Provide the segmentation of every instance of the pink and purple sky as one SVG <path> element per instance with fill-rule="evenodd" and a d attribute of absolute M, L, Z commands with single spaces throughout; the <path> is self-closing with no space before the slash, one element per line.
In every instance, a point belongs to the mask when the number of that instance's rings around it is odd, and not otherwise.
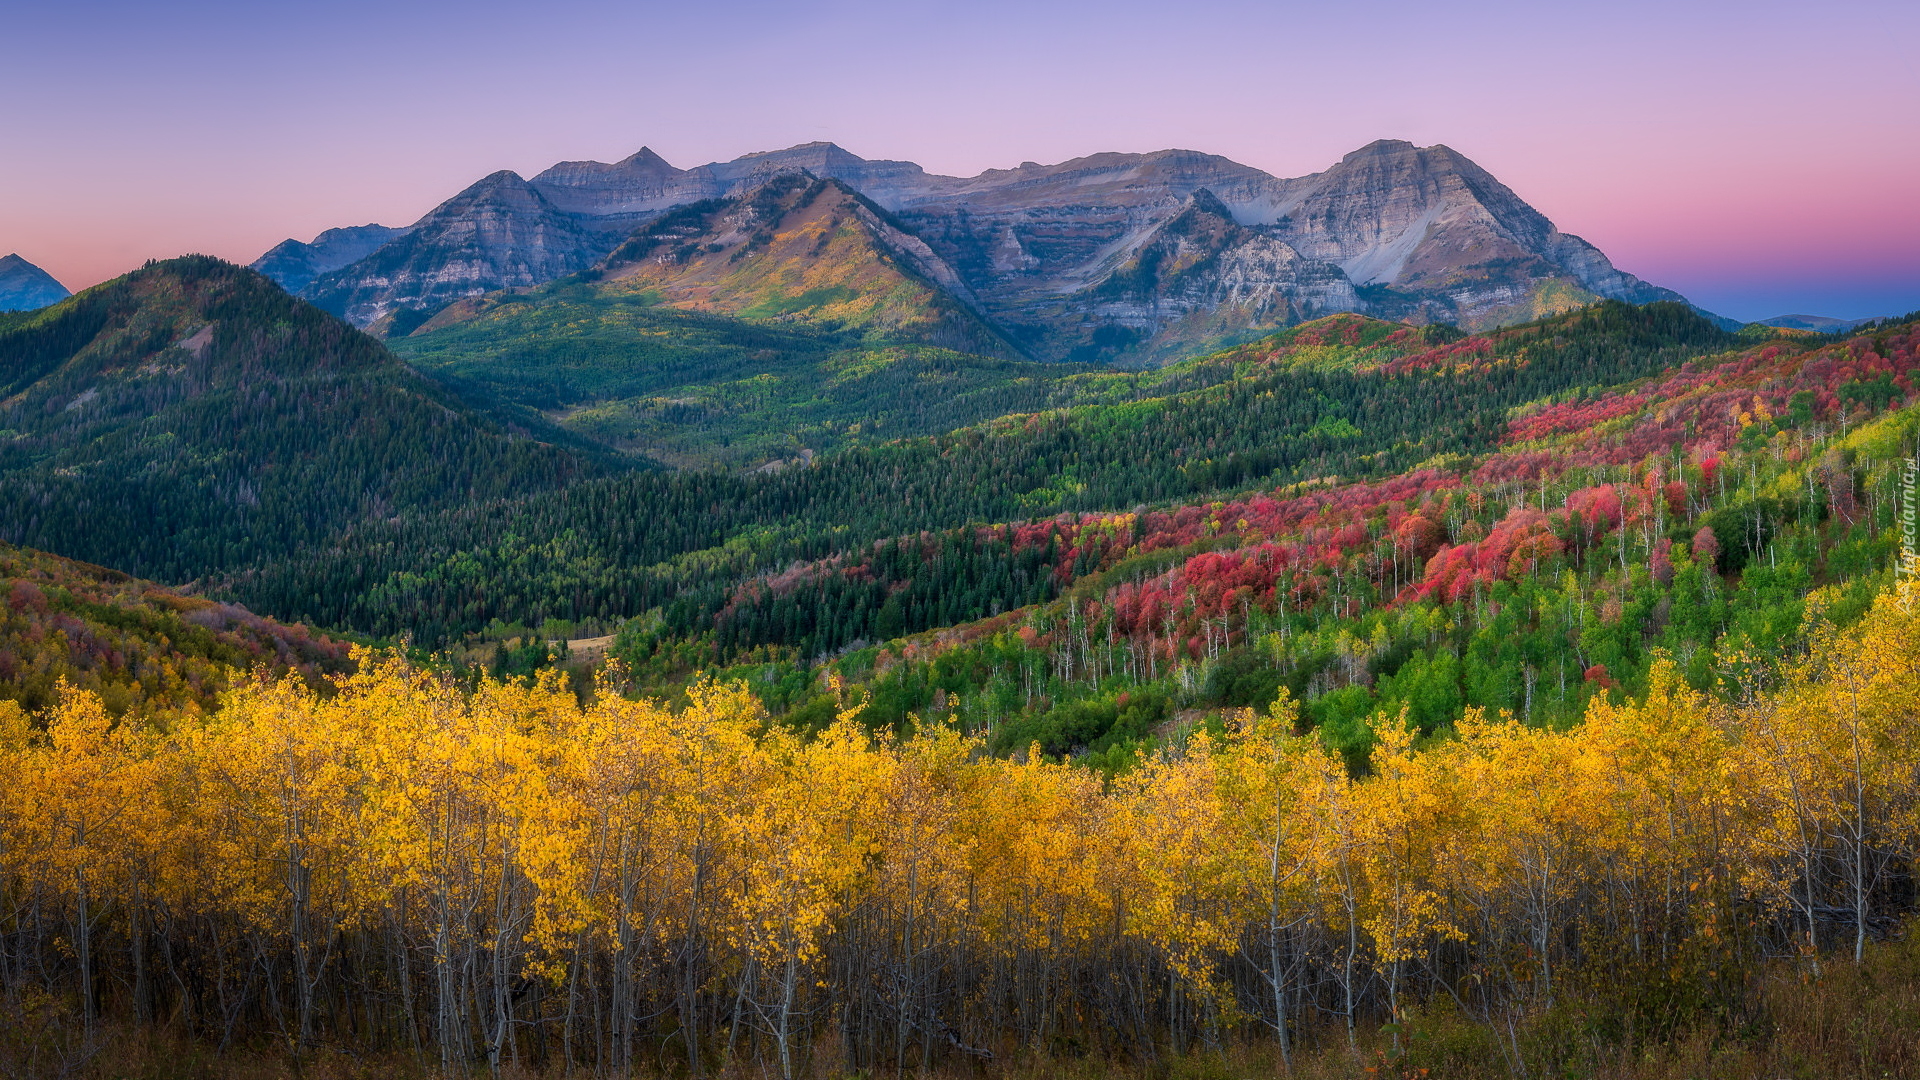
<path fill-rule="evenodd" d="M 503 3 L 493 0 L 177 0 L 0 0 L 0 254 L 15 250 L 77 290 L 157 258 L 195 250 L 248 262 L 276 242 L 344 224 L 406 224 L 483 174 L 505 167 L 529 175 L 560 159 L 621 157 L 646 144 L 680 167 L 825 138 L 867 157 L 905 158 L 950 175 L 1109 151 L 1197 148 L 1291 177 L 1319 170 L 1376 137 L 1447 144 L 1477 160 L 1566 230 L 1587 237 L 1623 268 L 1737 319 L 1797 313 L 1855 317 L 1920 310 L 1920 4 L 1913 0 L 1520 2 L 1189 0 L 1183 3 L 899 0 L 747 0 Z"/>

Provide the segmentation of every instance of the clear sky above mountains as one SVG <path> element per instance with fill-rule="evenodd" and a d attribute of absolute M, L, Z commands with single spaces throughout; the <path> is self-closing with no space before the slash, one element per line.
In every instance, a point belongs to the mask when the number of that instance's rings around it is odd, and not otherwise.
<path fill-rule="evenodd" d="M 1920 67 L 1913 59 L 1920 7 L 1909 0 L 1831 0 L 1825 3 L 1641 1 L 1586 5 L 1398 0 L 1359 4 L 1192 0 L 1185 4 L 1001 2 L 703 2 L 333 0 L 293 5 L 206 0 L 160 5 L 112 0 L 0 3 L 0 251 L 15 250 L 77 289 L 156 258 L 197 250 L 247 262 L 277 241 L 351 223 L 405 224 L 485 173 L 507 167 L 529 175 L 562 158 L 620 159 L 644 143 L 681 168 L 818 139 L 956 175 L 1107 150 L 1200 149 L 1289 177 L 1319 170 L 1376 137 L 1446 143 L 1475 159 L 1566 230 L 1590 239 L 1623 268 L 1740 319 L 1803 311 L 1850 317 L 1920 309 Z"/>

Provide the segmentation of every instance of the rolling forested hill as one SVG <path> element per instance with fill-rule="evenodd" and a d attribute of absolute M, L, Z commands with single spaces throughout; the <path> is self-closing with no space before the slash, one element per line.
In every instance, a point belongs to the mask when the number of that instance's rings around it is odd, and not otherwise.
<path fill-rule="evenodd" d="M 444 389 L 412 372 L 376 341 L 281 290 L 262 275 L 210 258 L 192 256 L 155 264 L 37 312 L 0 315 L 0 539 L 91 561 L 150 578 L 179 582 L 268 560 L 323 542 L 353 522 L 548 489 L 620 467 L 602 464 L 591 451 L 563 448 L 477 415 Z"/>
<path fill-rule="evenodd" d="M 749 319 L 665 306 L 656 293 L 570 279 L 523 294 L 498 294 L 459 304 L 459 317 L 388 340 L 391 348 L 422 371 L 459 389 L 472 402 L 507 416 L 548 423 L 617 451 L 681 467 L 755 467 L 857 443 L 934 434 L 1001 415 L 1044 407 L 1060 378 L 1092 369 L 984 356 L 852 328 L 782 319 Z"/>

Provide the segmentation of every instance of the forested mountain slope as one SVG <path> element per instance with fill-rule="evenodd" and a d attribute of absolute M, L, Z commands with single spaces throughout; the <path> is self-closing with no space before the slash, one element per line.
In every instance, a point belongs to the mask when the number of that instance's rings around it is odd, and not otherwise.
<path fill-rule="evenodd" d="M 525 416 L 528 423 L 549 423 L 614 451 L 681 467 L 778 467 L 840 446 L 939 433 L 1001 415 L 1047 407 L 1064 379 L 1091 368 L 1001 359 L 780 319 L 754 321 L 665 307 L 653 295 L 565 279 L 526 294 L 497 294 L 464 303 L 471 317 L 387 342 L 414 366 L 506 416 Z"/>
<path fill-rule="evenodd" d="M 1065 511 L 1113 511 L 1311 479 L 1391 475 L 1430 460 L 1483 453 L 1496 445 L 1515 406 L 1648 374 L 1736 341 L 1679 305 L 1606 305 L 1487 337 L 1466 338 L 1346 316 L 1150 375 L 1083 374 L 1062 381 L 1055 409 L 1005 417 L 940 436 L 858 446 L 816 457 L 809 466 L 753 475 L 715 471 L 636 475 L 580 484 L 556 493 L 368 524 L 334 542 L 275 560 L 230 583 L 238 598 L 283 617 L 437 641 L 501 620 L 536 625 L 546 619 L 622 618 L 673 602 L 705 607 L 741 577 L 905 533 L 1045 517 Z"/>
<path fill-rule="evenodd" d="M 925 629 L 919 636 L 846 655 L 837 669 L 868 688 L 864 717 L 888 725 L 934 709 L 1011 753 L 1036 740 L 1048 755 L 1082 755 L 1121 768 L 1141 741 L 1165 735 L 1178 710 L 1260 705 L 1285 688 L 1329 744 L 1363 763 L 1375 733 L 1401 715 L 1426 734 L 1455 722 L 1469 706 L 1506 711 L 1535 723 L 1567 723 L 1610 694 L 1640 695 L 1663 654 L 1695 690 L 1738 700 L 1802 647 L 1812 613 L 1845 626 L 1891 583 L 1899 545 L 1900 482 L 1919 435 L 1920 324 L 1909 321 L 1840 343 L 1769 340 L 1601 392 L 1515 410 L 1491 452 L 1374 481 L 1289 488 L 1142 512 L 1070 515 L 1016 527 L 903 538 L 748 581 L 703 611 L 635 625 L 617 650 L 650 679 L 705 658 L 746 664 L 772 706 L 805 718 L 832 713 L 804 661 L 819 653 Z M 1011 580 L 1013 593 L 968 588 L 981 578 Z M 983 620 L 1001 607 L 1038 599 L 1038 605 Z"/>
<path fill-rule="evenodd" d="M 38 312 L 0 316 L 0 538 L 174 583 L 275 558 L 324 541 L 352 522 L 547 489 L 602 470 L 591 459 L 502 428 L 463 408 L 448 393 L 412 372 L 370 337 L 283 292 L 260 274 L 210 258 L 191 256 L 155 264 Z"/>

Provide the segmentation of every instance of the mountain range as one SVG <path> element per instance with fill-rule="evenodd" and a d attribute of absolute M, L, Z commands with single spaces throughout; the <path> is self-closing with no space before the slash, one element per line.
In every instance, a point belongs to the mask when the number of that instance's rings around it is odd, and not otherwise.
<path fill-rule="evenodd" d="M 857 277 L 848 260 L 873 262 L 875 282 L 902 273 L 929 289 L 930 313 L 907 320 L 948 341 L 957 330 L 1029 358 L 1095 361 L 1130 356 L 1156 361 L 1342 310 L 1476 328 L 1533 318 L 1607 298 L 1641 303 L 1682 298 L 1615 268 L 1597 248 L 1557 227 L 1482 168 L 1449 147 L 1381 139 L 1313 175 L 1286 180 L 1218 156 L 1176 149 L 1143 154 L 1103 153 L 1046 166 L 1030 162 L 965 178 L 931 174 L 912 162 L 864 159 L 830 143 L 815 143 L 682 170 L 645 148 L 620 162 L 563 161 L 528 180 L 505 170 L 483 178 L 403 230 L 372 226 L 331 230 L 308 244 L 287 240 L 253 264 L 290 290 L 366 328 L 409 331 L 453 302 L 597 269 L 636 277 L 635 243 L 645 246 L 666 299 L 682 303 L 713 284 L 716 259 L 733 266 L 763 253 L 717 236 L 699 237 L 700 259 L 691 259 L 696 231 L 733 227 L 816 181 L 834 181 L 832 198 L 871 238 L 860 258 L 831 246 L 785 252 L 783 273 L 761 276 L 748 317 L 803 302 L 824 274 L 801 264 L 824 259 L 840 263 L 824 277 Z M 655 228 L 671 216 L 682 243 L 664 247 Z M 709 284 L 671 283 L 680 269 Z M 698 221 L 673 215 L 696 206 Z"/>
<path fill-rule="evenodd" d="M 69 296 L 70 292 L 48 273 L 16 254 L 10 254 L 0 259 L 0 311 L 16 311 L 33 310 L 53 304 Z"/>

